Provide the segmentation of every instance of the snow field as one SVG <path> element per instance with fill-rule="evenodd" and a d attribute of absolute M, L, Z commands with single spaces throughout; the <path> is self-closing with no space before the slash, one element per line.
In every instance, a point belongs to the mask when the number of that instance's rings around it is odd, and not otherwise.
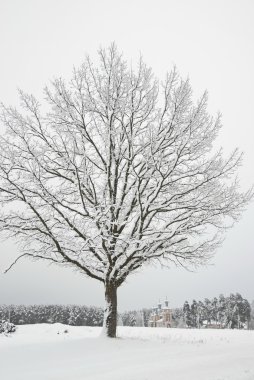
<path fill-rule="evenodd" d="M 254 331 L 236 330 L 211 330 L 147 328 L 131 327 L 118 327 L 118 339 L 108 339 L 100 336 L 101 328 L 91 327 L 77 327 L 58 324 L 43 324 L 18 326 L 17 333 L 7 337 L 0 334 L 0 380 L 129 380 L 254 380 Z M 68 329 L 68 333 L 63 332 Z"/>

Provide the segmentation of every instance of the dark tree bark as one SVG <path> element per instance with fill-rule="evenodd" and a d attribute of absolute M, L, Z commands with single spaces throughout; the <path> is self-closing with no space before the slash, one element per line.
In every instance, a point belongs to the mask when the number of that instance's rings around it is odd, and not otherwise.
<path fill-rule="evenodd" d="M 106 304 L 104 314 L 104 324 L 103 328 L 104 334 L 109 337 L 114 338 L 116 337 L 117 319 L 117 288 L 115 284 L 110 283 L 105 285 L 105 302 Z"/>

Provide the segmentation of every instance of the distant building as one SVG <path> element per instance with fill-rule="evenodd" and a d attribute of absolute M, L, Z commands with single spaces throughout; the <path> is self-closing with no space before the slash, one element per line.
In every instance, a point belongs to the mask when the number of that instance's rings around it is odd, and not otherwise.
<path fill-rule="evenodd" d="M 150 318 L 148 322 L 148 326 L 151 327 L 164 327 L 168 328 L 172 327 L 172 313 L 169 307 L 169 304 L 167 300 L 165 302 L 165 306 L 164 306 L 160 303 L 159 302 L 158 307 L 153 308 L 152 315 L 151 313 Z"/>

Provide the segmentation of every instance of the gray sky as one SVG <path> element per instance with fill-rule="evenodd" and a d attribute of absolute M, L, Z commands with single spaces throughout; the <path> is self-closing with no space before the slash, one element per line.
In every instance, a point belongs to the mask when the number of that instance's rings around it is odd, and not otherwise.
<path fill-rule="evenodd" d="M 0 0 L 0 100 L 6 104 L 16 105 L 18 100 L 17 91 L 18 87 L 43 99 L 42 89 L 54 76 L 70 77 L 73 66 L 78 66 L 87 52 L 93 57 L 100 46 L 107 46 L 114 40 L 128 61 L 134 60 L 142 53 L 145 62 L 153 68 L 156 75 L 162 78 L 174 63 L 183 77 L 190 76 L 195 98 L 199 97 L 206 88 L 209 93 L 209 110 L 213 113 L 221 111 L 223 115 L 223 127 L 218 140 L 227 153 L 237 146 L 246 153 L 240 175 L 241 182 L 244 189 L 254 183 L 254 94 L 254 2 L 250 0 L 158 0 L 154 1 L 144 0 L 127 1 L 111 0 Z M 131 277 L 119 292 L 119 310 L 153 306 L 160 298 L 168 297 L 172 306 L 181 306 L 185 300 L 199 299 L 237 292 L 250 300 L 254 299 L 254 204 L 251 204 L 236 227 L 229 231 L 223 245 L 218 251 L 210 266 L 191 273 L 178 268 L 169 270 L 150 267 Z M 103 305 L 103 290 L 101 285 L 69 270 L 51 266 L 37 262 L 21 261 L 9 274 L 3 275 L 3 270 L 18 252 L 18 248 L 11 242 L 0 243 L 0 303 L 75 303 Z"/>

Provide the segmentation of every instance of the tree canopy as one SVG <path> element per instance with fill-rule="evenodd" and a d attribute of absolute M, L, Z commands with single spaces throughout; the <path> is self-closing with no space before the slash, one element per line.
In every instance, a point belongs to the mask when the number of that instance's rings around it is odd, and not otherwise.
<path fill-rule="evenodd" d="M 112 303 L 116 305 L 116 289 L 124 282 L 128 275 L 145 264 L 157 260 L 164 263 L 172 262 L 186 266 L 204 263 L 216 249 L 221 240 L 221 233 L 231 220 L 237 220 L 241 212 L 252 196 L 252 190 L 242 193 L 234 176 L 243 156 L 235 149 L 228 158 L 223 158 L 222 149 L 214 151 L 211 146 L 221 126 L 220 115 L 212 118 L 207 111 L 207 92 L 203 94 L 197 102 L 192 101 L 192 90 L 188 79 L 182 79 L 174 67 L 162 83 L 155 78 L 150 68 L 140 59 L 136 69 L 129 66 L 113 43 L 108 49 L 99 49 L 99 61 L 96 66 L 88 56 L 81 67 L 74 70 L 72 78 L 68 84 L 61 78 L 53 80 L 50 86 L 45 88 L 45 104 L 43 108 L 35 97 L 20 91 L 22 111 L 12 107 L 2 106 L 2 122 L 6 127 L 6 132 L 0 139 L 0 201 L 3 206 L 0 217 L 0 230 L 9 237 L 14 237 L 19 243 L 21 255 L 69 266 L 103 283 L 106 289 L 106 298 L 112 310 Z"/>

